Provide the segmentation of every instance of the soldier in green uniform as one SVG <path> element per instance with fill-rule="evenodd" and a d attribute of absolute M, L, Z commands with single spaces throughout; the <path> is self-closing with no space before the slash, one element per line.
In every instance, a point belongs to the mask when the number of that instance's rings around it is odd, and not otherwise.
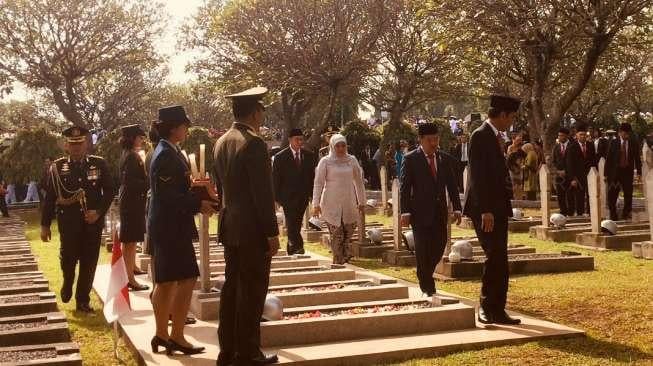
<path fill-rule="evenodd" d="M 108 167 L 103 158 L 87 154 L 88 129 L 74 126 L 63 131 L 68 155 L 54 161 L 49 170 L 41 221 L 41 239 L 45 242 L 49 242 L 51 238 L 50 223 L 56 215 L 60 237 L 60 262 L 64 279 L 61 294 L 62 301 L 66 303 L 71 299 L 76 267 L 79 261 L 79 272 L 75 294 L 77 310 L 88 313 L 94 312 L 90 305 L 90 294 L 97 264 L 105 215 L 111 204 L 114 194 L 114 189 Z"/>

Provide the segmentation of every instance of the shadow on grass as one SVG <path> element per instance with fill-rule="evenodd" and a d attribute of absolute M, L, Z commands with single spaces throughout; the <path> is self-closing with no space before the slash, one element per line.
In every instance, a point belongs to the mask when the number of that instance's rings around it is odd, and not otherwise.
<path fill-rule="evenodd" d="M 556 340 L 548 340 L 537 342 L 541 347 L 555 350 L 575 355 L 580 355 L 598 360 L 613 361 L 624 363 L 647 360 L 653 360 L 653 354 L 645 352 L 638 348 L 615 342 L 607 341 L 587 336 L 579 338 Z"/>

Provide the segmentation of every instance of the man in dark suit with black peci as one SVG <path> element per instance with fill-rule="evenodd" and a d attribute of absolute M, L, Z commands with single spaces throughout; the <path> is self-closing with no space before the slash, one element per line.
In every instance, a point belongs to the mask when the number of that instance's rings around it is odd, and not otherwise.
<path fill-rule="evenodd" d="M 627 219 L 631 218 L 634 177 L 635 169 L 640 180 L 642 175 L 641 146 L 638 141 L 633 138 L 632 133 L 632 126 L 628 123 L 622 123 L 619 127 L 618 131 L 619 137 L 610 141 L 606 156 L 605 175 L 608 185 L 608 204 L 611 220 L 617 220 L 617 200 L 620 191 L 623 191 L 624 199 L 624 204 L 622 218 Z"/>
<path fill-rule="evenodd" d="M 567 192 L 569 185 L 565 172 L 566 162 L 565 156 L 568 148 L 571 143 L 569 140 L 569 136 L 570 132 L 568 128 L 563 127 L 559 129 L 558 136 L 558 141 L 555 145 L 552 152 L 553 160 L 553 165 L 555 169 L 555 181 L 554 181 L 557 198 L 561 214 L 566 216 L 569 215 Z"/>
<path fill-rule="evenodd" d="M 275 199 L 283 208 L 288 235 L 287 255 L 304 254 L 303 239 L 301 235 L 301 227 L 305 211 L 312 193 L 315 174 L 315 168 L 317 164 L 316 155 L 303 147 L 304 143 L 304 137 L 301 129 L 292 129 L 289 135 L 289 146 L 278 153 L 274 156 L 272 172 L 273 176 Z"/>
<path fill-rule="evenodd" d="M 507 249 L 508 229 L 508 218 L 512 216 L 512 186 L 503 151 L 505 142 L 500 132 L 506 131 L 515 120 L 520 104 L 520 100 L 510 97 L 493 95 L 490 102 L 489 119 L 471 134 L 469 156 L 470 178 L 465 197 L 464 214 L 472 219 L 476 233 L 487 258 L 484 264 L 478 321 L 485 324 L 520 324 L 520 320 L 509 316 L 505 310 L 509 278 Z"/>
<path fill-rule="evenodd" d="M 593 143 L 588 141 L 587 125 L 581 124 L 576 127 L 576 140 L 571 142 L 565 155 L 565 174 L 569 183 L 569 187 L 567 192 L 569 205 L 568 210 L 568 215 L 583 215 L 589 212 L 589 204 L 586 208 L 585 202 L 588 198 L 587 176 L 591 167 L 596 167 L 597 161 Z"/>
<path fill-rule="evenodd" d="M 454 209 L 454 216 L 460 224 L 462 209 L 457 185 L 455 172 L 457 168 L 453 157 L 443 152 L 438 151 L 439 141 L 438 126 L 433 123 L 424 123 L 419 125 L 418 131 L 419 137 L 419 147 L 405 155 L 402 164 L 400 182 L 401 208 L 401 222 L 403 227 L 411 224 L 415 241 L 415 252 L 417 263 L 417 275 L 422 292 L 428 296 L 432 296 L 436 291 L 433 275 L 436 267 L 443 255 L 447 241 L 447 231 L 448 211 L 446 194 L 448 193 Z"/>
<path fill-rule="evenodd" d="M 224 245 L 226 266 L 225 271 L 226 280 L 221 291 L 218 334 L 220 350 L 217 365 L 263 365 L 278 362 L 277 355 L 264 355 L 260 349 L 260 323 L 268 289 L 271 259 L 279 249 L 278 227 L 276 218 L 270 162 L 266 145 L 258 132 L 264 121 L 265 108 L 260 99 L 267 93 L 267 88 L 258 87 L 227 96 L 232 100 L 235 123 L 216 143 L 214 150 L 216 183 L 223 205 L 220 215 L 218 240 Z"/>

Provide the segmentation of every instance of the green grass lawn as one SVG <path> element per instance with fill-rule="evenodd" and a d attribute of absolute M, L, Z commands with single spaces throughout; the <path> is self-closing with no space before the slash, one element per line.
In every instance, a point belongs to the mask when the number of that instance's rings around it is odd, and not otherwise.
<path fill-rule="evenodd" d="M 510 234 L 510 242 L 529 245 L 541 252 L 578 251 L 595 257 L 596 271 L 543 275 L 515 276 L 511 277 L 508 301 L 509 309 L 585 330 L 588 337 L 574 339 L 532 342 L 517 346 L 500 347 L 457 353 L 437 358 L 404 362 L 399 365 L 619 365 L 624 364 L 653 365 L 653 262 L 635 259 L 629 252 L 598 252 L 582 250 L 564 243 L 560 244 L 528 238 L 528 234 Z M 414 268 L 384 265 L 380 260 L 357 259 L 352 264 L 416 283 L 417 279 Z M 438 282 L 440 289 L 476 300 L 480 290 L 480 281 Z M 317 243 L 309 243 L 307 249 L 329 256 L 329 250 Z M 473 235 L 473 231 L 454 228 L 451 235 Z M 367 220 L 387 222 L 387 218 L 375 216 Z"/>
<path fill-rule="evenodd" d="M 633 259 L 629 252 L 593 252 L 580 250 L 595 257 L 596 270 L 592 272 L 546 275 L 516 276 L 511 278 L 509 297 L 509 309 L 588 331 L 587 337 L 565 340 L 531 342 L 521 345 L 466 351 L 431 359 L 409 361 L 397 365 L 624 365 L 653 365 L 653 262 Z M 69 304 L 59 303 L 59 307 L 68 317 L 73 340 L 79 343 L 85 365 L 105 365 L 118 364 L 113 360 L 111 331 L 101 313 L 101 305 L 94 294 L 91 305 L 98 310 L 95 317 L 79 316 L 74 310 L 74 300 Z M 50 281 L 50 289 L 58 293 L 61 284 L 61 276 L 58 261 L 58 234 L 53 224 L 53 242 L 46 244 L 40 241 L 37 214 L 23 216 L 29 222 L 27 234 L 39 263 L 39 267 Z M 414 268 L 387 266 L 377 260 L 354 260 L 353 264 L 416 283 Z M 532 239 L 526 234 L 510 234 L 511 242 L 533 246 L 540 252 L 578 249 L 565 244 L 559 244 Z M 437 284 L 441 289 L 470 298 L 478 298 L 480 281 L 455 281 Z M 329 256 L 328 250 L 317 243 L 307 243 L 307 249 Z M 127 350 L 121 346 L 120 353 L 129 365 L 136 364 Z M 471 235 L 473 231 L 454 228 L 452 235 Z M 373 216 L 367 220 L 391 223 L 387 217 Z M 109 259 L 108 253 L 102 251 L 100 262 L 105 264 Z M 215 220 L 211 220 L 211 231 L 214 231 Z"/>
<path fill-rule="evenodd" d="M 137 365 L 131 354 L 124 346 L 120 347 L 119 354 L 124 363 L 118 363 L 113 356 L 113 346 L 112 329 L 106 322 L 102 313 L 102 305 L 93 291 L 91 295 L 91 306 L 97 311 L 91 317 L 75 311 L 75 304 L 74 297 L 67 305 L 61 302 L 59 293 L 62 283 L 62 277 L 59 262 L 59 235 L 55 221 L 52 226 L 52 241 L 44 244 L 40 239 L 40 219 L 37 213 L 21 214 L 22 218 L 28 222 L 27 231 L 27 238 L 30 242 L 33 253 L 38 259 L 39 269 L 43 272 L 45 277 L 49 280 L 50 290 L 57 294 L 58 309 L 67 316 L 71 336 L 73 341 L 79 344 L 82 358 L 85 365 Z M 102 247 L 100 253 L 100 263 L 108 263 L 111 255 Z"/>

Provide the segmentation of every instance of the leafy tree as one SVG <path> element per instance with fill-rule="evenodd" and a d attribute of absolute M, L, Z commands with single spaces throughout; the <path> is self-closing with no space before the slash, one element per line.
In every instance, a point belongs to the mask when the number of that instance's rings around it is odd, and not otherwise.
<path fill-rule="evenodd" d="M 566 113 L 591 80 L 597 67 L 606 51 L 618 37 L 626 37 L 633 42 L 646 41 L 651 23 L 650 0 L 602 0 L 596 1 L 542 0 L 527 1 L 515 0 L 500 1 L 488 0 L 473 0 L 445 1 L 435 0 L 430 2 L 434 10 L 447 25 L 460 31 L 459 35 L 469 46 L 464 65 L 471 79 L 476 81 L 476 87 L 485 92 L 509 92 L 520 95 L 524 101 L 524 108 L 532 135 L 544 137 L 545 151 L 550 151 L 558 127 Z"/>
<path fill-rule="evenodd" d="M 33 89 L 47 92 L 65 119 L 76 125 L 89 127 L 106 122 L 111 127 L 130 114 L 149 85 L 146 81 L 159 62 L 153 43 L 154 39 L 161 34 L 163 17 L 158 4 L 143 0 L 14 0 L 0 2 L 0 61 L 0 73 Z"/>
<path fill-rule="evenodd" d="M 20 101 L 13 100 L 0 103 L 0 131 L 16 131 L 22 129 L 33 129 L 42 128 L 59 129 L 60 125 L 53 113 L 46 107 L 41 107 L 35 100 Z"/>
<path fill-rule="evenodd" d="M 108 165 L 110 173 L 114 181 L 115 186 L 118 187 L 120 183 L 119 168 L 120 160 L 122 153 L 122 148 L 119 141 L 122 134 L 120 130 L 114 130 L 99 140 L 95 148 L 96 149 L 95 153 L 105 159 Z"/>
<path fill-rule="evenodd" d="M 202 51 L 206 56 L 194 63 L 193 68 L 203 76 L 217 81 L 235 83 L 224 88 L 232 91 L 248 85 L 265 84 L 280 94 L 286 129 L 295 127 L 312 104 L 315 97 L 322 96 L 326 98 L 324 115 L 318 120 L 313 122 L 314 130 L 309 143 L 316 146 L 320 135 L 334 119 L 334 113 L 340 97 L 344 91 L 358 88 L 363 78 L 373 69 L 378 59 L 377 41 L 387 20 L 388 0 L 315 0 L 305 1 L 283 0 L 229 1 L 211 1 L 198 13 L 193 22 L 184 31 L 188 34 L 186 46 Z"/>
<path fill-rule="evenodd" d="M 0 156 L 0 164 L 3 168 L 3 174 L 6 181 L 18 184 L 26 184 L 32 181 L 39 181 L 44 173 L 44 163 L 47 158 L 54 160 L 63 154 L 58 137 L 43 128 L 38 129 L 20 130 L 16 135 L 10 147 L 2 152 Z"/>
<path fill-rule="evenodd" d="M 365 149 L 368 145 L 371 150 L 371 154 L 374 154 L 379 145 L 381 138 L 380 134 L 377 130 L 369 128 L 366 123 L 358 120 L 347 123 L 340 133 L 346 137 L 348 146 L 349 153 L 354 155 L 359 158 L 363 155 Z"/>

